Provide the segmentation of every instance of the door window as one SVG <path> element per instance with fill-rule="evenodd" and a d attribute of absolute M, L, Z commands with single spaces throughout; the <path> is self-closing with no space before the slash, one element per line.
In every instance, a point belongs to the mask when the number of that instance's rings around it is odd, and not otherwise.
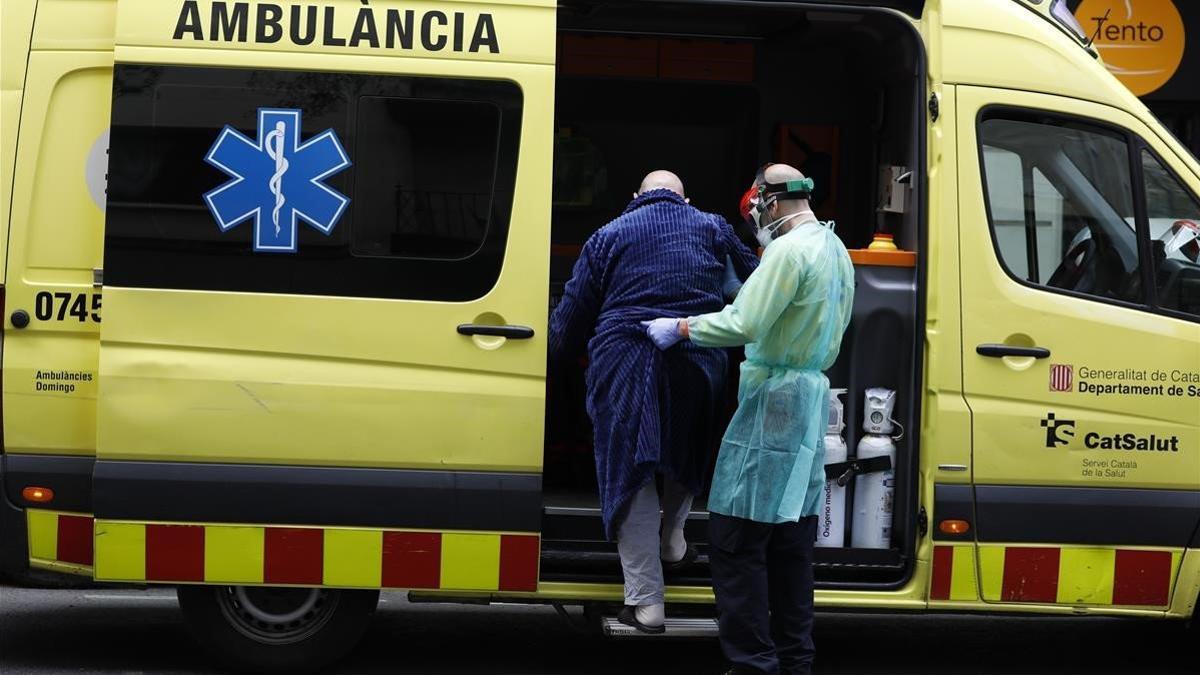
<path fill-rule="evenodd" d="M 1141 277 L 1128 144 L 1124 136 L 1102 128 L 1067 120 L 1000 115 L 985 118 L 980 126 L 985 187 L 994 241 L 1001 261 L 1011 275 L 1030 284 L 1112 300 L 1142 303 Z"/>
<path fill-rule="evenodd" d="M 1165 309 L 1200 316 L 1200 202 L 1149 150 L 1143 149 L 1140 154 L 1145 191 L 1152 257 L 1158 304 Z"/>
<path fill-rule="evenodd" d="M 105 248 L 105 281 L 110 286 L 458 301 L 481 298 L 495 285 L 502 267 L 513 200 L 522 110 L 521 88 L 509 81 L 174 66 L 117 65 L 115 69 Z M 237 174 L 243 181 L 233 197 L 213 196 Z"/>

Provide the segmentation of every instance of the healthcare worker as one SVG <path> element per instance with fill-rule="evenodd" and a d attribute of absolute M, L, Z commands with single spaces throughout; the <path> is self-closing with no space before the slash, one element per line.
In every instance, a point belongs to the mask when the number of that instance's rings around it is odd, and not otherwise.
<path fill-rule="evenodd" d="M 550 321 L 549 351 L 552 366 L 587 351 L 587 410 L 594 426 L 594 451 L 605 536 L 616 540 L 625 582 L 625 603 L 618 620 L 648 634 L 665 632 L 664 569 L 686 567 L 698 553 L 684 538 L 684 527 L 694 495 L 701 491 L 709 464 L 712 426 L 725 386 L 727 359 L 725 352 L 690 346 L 663 355 L 646 339 L 639 322 L 661 315 L 682 316 L 721 309 L 731 275 L 746 278 L 758 263 L 757 255 L 740 242 L 726 220 L 690 206 L 679 177 L 665 170 L 648 173 L 624 213 L 588 238 Z M 657 476 L 662 475 L 663 491 L 661 502 L 656 486 Z"/>
<path fill-rule="evenodd" d="M 813 183 L 792 166 L 768 165 L 752 189 L 750 211 L 760 243 L 766 246 L 760 266 L 747 280 L 732 304 L 718 312 L 680 319 L 661 318 L 647 323 L 647 333 L 660 349 L 671 351 L 680 340 L 707 347 L 746 346 L 746 360 L 741 367 L 738 407 L 722 441 L 709 498 L 710 560 L 722 647 L 735 673 L 810 673 L 813 659 L 813 557 L 818 501 L 825 479 L 822 440 L 827 419 L 829 384 L 823 372 L 834 364 L 851 314 L 855 277 L 848 253 L 831 228 L 819 223 L 808 205 Z"/>

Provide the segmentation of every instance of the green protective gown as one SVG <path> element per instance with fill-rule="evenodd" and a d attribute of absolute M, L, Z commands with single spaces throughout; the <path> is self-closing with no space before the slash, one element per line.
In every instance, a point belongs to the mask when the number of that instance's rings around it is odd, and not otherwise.
<path fill-rule="evenodd" d="M 765 523 L 791 522 L 817 513 L 819 495 L 825 481 L 823 439 L 828 417 L 829 383 L 823 372 L 834 364 L 851 314 L 854 289 L 854 270 L 847 252 L 833 230 L 809 219 L 773 241 L 765 250 L 760 266 L 751 274 L 733 303 L 719 312 L 688 318 L 689 340 L 706 348 L 746 345 L 746 361 L 742 364 L 737 409 L 722 441 L 708 503 L 709 511 Z"/>

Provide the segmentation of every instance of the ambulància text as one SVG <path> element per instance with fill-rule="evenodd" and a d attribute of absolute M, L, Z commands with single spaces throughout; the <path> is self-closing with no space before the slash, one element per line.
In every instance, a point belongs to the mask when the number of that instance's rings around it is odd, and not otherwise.
<path fill-rule="evenodd" d="M 347 13 L 340 21 L 335 7 L 304 4 L 287 4 L 186 0 L 181 4 L 172 38 L 179 41 L 248 42 L 263 44 L 287 42 L 300 46 L 319 44 L 330 47 L 361 47 L 412 50 L 416 44 L 425 51 L 482 52 L 500 54 L 500 44 L 493 16 L 488 13 L 468 14 L 464 12 L 423 11 L 373 8 L 368 0 L 363 0 L 351 22 Z"/>

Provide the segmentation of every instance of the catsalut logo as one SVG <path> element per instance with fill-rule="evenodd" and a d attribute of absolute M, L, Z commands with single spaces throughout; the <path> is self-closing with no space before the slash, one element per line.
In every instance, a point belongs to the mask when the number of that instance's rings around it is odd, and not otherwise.
<path fill-rule="evenodd" d="M 1141 96 L 1159 89 L 1174 75 L 1180 64 L 1184 52 L 1185 32 L 1183 21 L 1173 0 L 1084 0 L 1074 14 L 1100 53 L 1108 69 L 1136 95 Z"/>
<path fill-rule="evenodd" d="M 1066 446 L 1070 449 L 1080 449 L 1079 444 L 1085 450 L 1114 450 L 1140 452 L 1180 452 L 1180 441 L 1179 436 L 1153 433 L 1146 434 L 1085 430 L 1078 429 L 1076 420 L 1062 419 L 1053 412 L 1049 412 L 1040 421 L 1041 428 L 1045 429 L 1045 448 L 1054 449 Z M 1082 443 L 1075 443 L 1077 437 L 1081 439 Z"/>
<path fill-rule="evenodd" d="M 1055 448 L 1061 445 L 1067 445 L 1075 435 L 1075 421 L 1071 420 L 1065 420 L 1057 418 L 1055 413 L 1051 412 L 1040 422 L 1041 427 L 1046 429 L 1046 439 L 1045 443 L 1047 448 Z"/>

